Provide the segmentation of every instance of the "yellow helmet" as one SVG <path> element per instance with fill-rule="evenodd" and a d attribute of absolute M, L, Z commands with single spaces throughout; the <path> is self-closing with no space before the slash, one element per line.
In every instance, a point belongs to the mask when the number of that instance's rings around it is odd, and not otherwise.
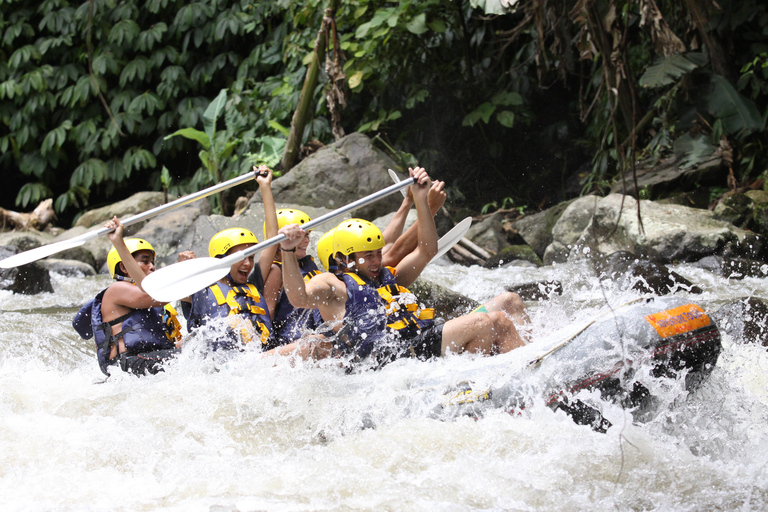
<path fill-rule="evenodd" d="M 330 271 L 329 262 L 334 253 L 333 248 L 334 236 L 335 228 L 325 233 L 318 241 L 317 246 L 317 254 L 321 264 L 326 271 Z"/>
<path fill-rule="evenodd" d="M 334 253 L 340 252 L 345 255 L 349 255 L 356 252 L 371 251 L 377 250 L 383 248 L 385 244 L 383 236 L 379 228 L 367 220 L 359 219 L 350 219 L 339 224 L 334 231 L 334 240 L 333 247 Z"/>
<path fill-rule="evenodd" d="M 219 232 L 212 237 L 209 243 L 209 257 L 223 257 L 233 247 L 238 245 L 250 243 L 257 244 L 258 240 L 252 232 L 243 228 L 230 228 Z"/>
<path fill-rule="evenodd" d="M 276 210 L 278 225 L 278 230 L 290 224 L 297 224 L 302 225 L 307 223 L 311 220 L 310 216 L 300 210 L 287 208 L 285 209 Z M 263 225 L 263 232 L 265 239 L 267 238 L 266 227 L 266 221 Z"/>
<path fill-rule="evenodd" d="M 150 243 L 142 239 L 136 238 L 124 239 L 125 244 L 130 252 L 132 254 L 141 250 L 150 250 L 155 256 L 155 250 Z M 122 260 L 114 246 L 109 252 L 107 258 L 107 262 L 110 275 L 114 280 L 117 272 L 117 266 Z"/>

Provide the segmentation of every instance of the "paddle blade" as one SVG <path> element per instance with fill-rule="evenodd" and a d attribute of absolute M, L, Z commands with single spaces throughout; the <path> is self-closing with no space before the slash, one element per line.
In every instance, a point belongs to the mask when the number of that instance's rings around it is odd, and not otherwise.
<path fill-rule="evenodd" d="M 42 246 L 37 248 L 22 252 L 4 259 L 0 261 L 0 268 L 8 269 L 24 265 L 47 257 L 62 251 L 83 245 L 87 239 L 80 237 L 70 239 Z"/>
<path fill-rule="evenodd" d="M 186 260 L 160 269 L 148 275 L 141 283 L 142 288 L 157 301 L 168 302 L 181 299 L 207 287 L 228 274 L 231 266 L 227 263 L 222 264 L 222 259 L 210 258 L 195 258 L 197 259 Z"/>
<path fill-rule="evenodd" d="M 432 263 L 445 254 L 457 243 L 465 236 L 471 226 L 472 222 L 471 217 L 467 217 L 460 222 L 442 237 L 438 241 L 438 252 L 429 263 Z"/>

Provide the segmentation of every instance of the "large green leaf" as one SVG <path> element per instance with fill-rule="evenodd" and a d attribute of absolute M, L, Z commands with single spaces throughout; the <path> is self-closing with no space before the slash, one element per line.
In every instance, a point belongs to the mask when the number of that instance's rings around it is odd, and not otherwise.
<path fill-rule="evenodd" d="M 211 140 L 206 133 L 196 129 L 188 127 L 189 128 L 184 128 L 177 131 L 164 137 L 164 140 L 167 140 L 173 137 L 177 136 L 181 136 L 189 139 L 198 141 L 201 145 L 206 150 L 210 149 L 211 144 Z"/>
<path fill-rule="evenodd" d="M 708 99 L 708 109 L 711 114 L 721 120 L 727 132 L 743 136 L 763 129 L 764 123 L 754 102 L 738 93 L 734 86 L 723 77 L 718 75 L 713 75 L 711 80 L 712 90 Z"/>
<path fill-rule="evenodd" d="M 218 95 L 209 105 L 204 112 L 203 116 L 204 124 L 204 130 L 210 141 L 216 140 L 214 138 L 216 130 L 216 122 L 226 103 L 227 97 L 227 89 L 222 89 Z"/>
<path fill-rule="evenodd" d="M 700 163 L 710 159 L 717 148 L 703 135 L 699 135 L 692 137 L 689 133 L 677 138 L 674 144 L 674 149 L 675 155 L 680 167 L 684 169 L 696 166 Z"/>
<path fill-rule="evenodd" d="M 701 54 L 677 54 L 666 57 L 658 57 L 651 66 L 648 67 L 645 72 L 640 78 L 639 82 L 641 86 L 649 88 L 656 88 L 665 86 L 674 83 L 681 77 L 703 64 L 705 59 Z"/>

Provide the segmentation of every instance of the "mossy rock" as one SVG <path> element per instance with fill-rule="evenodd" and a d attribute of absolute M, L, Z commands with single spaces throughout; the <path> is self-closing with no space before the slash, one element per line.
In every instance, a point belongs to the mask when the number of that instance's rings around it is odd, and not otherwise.
<path fill-rule="evenodd" d="M 512 261 L 519 260 L 527 261 L 533 263 L 538 266 L 542 266 L 544 264 L 530 245 L 513 245 L 503 249 L 487 261 L 486 267 L 491 268 L 495 268 Z"/>

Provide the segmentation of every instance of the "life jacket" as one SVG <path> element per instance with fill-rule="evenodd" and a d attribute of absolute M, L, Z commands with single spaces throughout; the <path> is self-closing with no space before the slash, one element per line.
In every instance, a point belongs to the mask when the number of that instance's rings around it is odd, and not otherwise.
<path fill-rule="evenodd" d="M 134 309 L 125 315 L 107 322 L 103 321 L 101 307 L 105 289 L 87 303 L 78 311 L 73 320 L 73 327 L 83 339 L 94 338 L 97 350 L 97 359 L 102 372 L 109 376 L 107 368 L 116 362 L 117 358 L 109 359 L 112 345 L 116 345 L 122 336 L 127 355 L 133 355 L 160 350 L 173 349 L 181 334 L 181 325 L 172 306 L 158 307 L 143 309 Z M 121 332 L 112 334 L 112 326 L 122 322 Z"/>
<path fill-rule="evenodd" d="M 402 338 L 411 338 L 423 330 L 430 327 L 434 324 L 434 308 L 422 308 L 418 303 L 414 295 L 406 288 L 398 284 L 396 278 L 396 269 L 392 267 L 383 267 L 380 276 L 381 285 L 377 289 L 378 294 L 385 304 L 385 309 L 387 317 L 387 327 L 393 331 L 398 332 Z M 369 284 L 356 273 L 346 273 L 359 285 Z"/>
<path fill-rule="evenodd" d="M 226 284 L 218 282 L 201 291 L 197 292 L 191 296 L 191 306 L 188 321 L 188 325 L 190 329 L 202 326 L 211 318 L 228 318 L 231 327 L 240 334 L 240 338 L 243 343 L 250 343 L 256 336 L 264 346 L 268 345 L 271 339 L 272 323 L 269 316 L 266 302 L 259 292 L 256 286 L 248 284 L 231 287 Z M 214 342 L 214 346 L 222 344 Z"/>
<path fill-rule="evenodd" d="M 282 345 L 290 343 L 298 339 L 309 329 L 314 329 L 317 325 L 314 320 L 313 309 L 295 308 L 290 302 L 283 288 L 280 293 L 275 309 L 274 316 L 272 320 L 275 336 L 276 345 Z M 311 256 L 307 255 L 299 260 L 299 265 L 305 284 L 314 276 L 321 273 Z M 273 263 L 282 268 L 282 262 L 276 261 Z"/>

